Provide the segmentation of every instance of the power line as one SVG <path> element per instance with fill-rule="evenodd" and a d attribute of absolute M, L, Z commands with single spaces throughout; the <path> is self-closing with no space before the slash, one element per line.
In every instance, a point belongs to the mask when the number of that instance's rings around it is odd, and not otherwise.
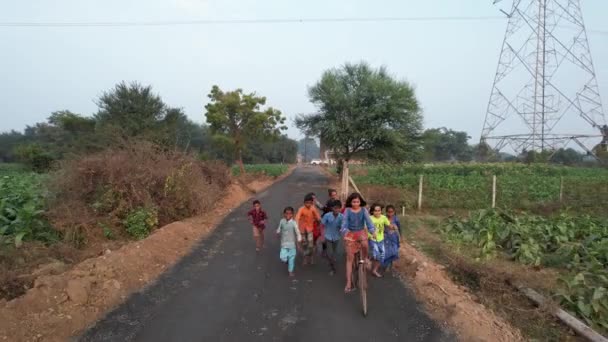
<path fill-rule="evenodd" d="M 242 24 L 276 24 L 299 23 L 338 23 L 361 22 L 422 22 L 445 21 L 481 21 L 504 20 L 505 18 L 501 16 L 453 16 L 449 17 L 375 17 L 325 18 L 257 19 L 235 19 L 213 20 L 166 21 L 134 21 L 112 22 L 0 22 L 0 27 L 134 27 L 157 26 L 177 26 L 200 25 Z"/>

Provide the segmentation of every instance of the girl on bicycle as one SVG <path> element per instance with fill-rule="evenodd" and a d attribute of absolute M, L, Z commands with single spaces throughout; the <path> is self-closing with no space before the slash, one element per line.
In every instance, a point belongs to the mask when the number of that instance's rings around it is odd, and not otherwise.
<path fill-rule="evenodd" d="M 387 218 L 391 224 L 389 230 L 385 232 L 384 244 L 385 246 L 385 257 L 382 265 L 386 270 L 391 267 L 393 262 L 399 258 L 399 253 L 401 233 L 401 226 L 398 216 L 397 218 L 395 207 L 391 205 L 387 205 L 386 210 Z"/>
<path fill-rule="evenodd" d="M 375 227 L 366 208 L 366 203 L 359 193 L 353 193 L 346 199 L 346 208 L 343 217 L 341 228 L 341 232 L 344 237 L 345 247 L 347 256 L 346 263 L 346 280 L 345 293 L 349 293 L 353 291 L 352 277 L 352 270 L 355 254 L 361 250 L 361 256 L 363 260 L 367 260 L 368 254 L 368 231 L 375 237 Z"/>
<path fill-rule="evenodd" d="M 382 214 L 382 206 L 378 204 L 373 204 L 371 208 L 372 215 L 371 220 L 375 227 L 375 236 L 369 235 L 369 248 L 370 246 L 373 261 L 372 264 L 372 275 L 380 279 L 382 276 L 379 272 L 379 268 L 385 257 L 385 246 L 384 241 L 385 229 L 388 229 L 391 225 L 387 217 Z"/>

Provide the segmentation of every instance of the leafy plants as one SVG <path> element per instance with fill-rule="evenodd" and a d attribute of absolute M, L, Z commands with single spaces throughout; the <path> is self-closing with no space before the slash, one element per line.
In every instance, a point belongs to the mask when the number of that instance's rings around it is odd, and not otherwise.
<path fill-rule="evenodd" d="M 37 240 L 48 242 L 56 240 L 58 236 L 56 232 L 52 229 L 45 216 L 45 195 L 43 183 L 43 176 L 26 173 L 15 173 L 8 175 L 0 176 L 0 242 L 7 244 L 13 244 L 19 248 L 25 240 Z"/>
<path fill-rule="evenodd" d="M 142 239 L 148 236 L 153 229 L 158 225 L 158 218 L 157 211 L 149 208 L 141 207 L 129 213 L 126 218 L 123 222 L 124 227 L 128 234 L 137 239 Z"/>
<path fill-rule="evenodd" d="M 426 208 L 451 208 L 476 209 L 487 208 L 491 205 L 492 183 L 492 176 L 497 175 L 497 204 L 502 207 L 526 209 L 551 204 L 560 204 L 560 188 L 561 190 L 561 204 L 574 208 L 601 208 L 601 203 L 608 202 L 608 171 L 600 168 L 575 168 L 559 166 L 512 164 L 424 164 L 401 165 L 369 165 L 352 168 L 352 176 L 358 185 L 376 185 L 398 187 L 405 193 L 417 195 L 420 174 L 424 176 L 423 191 L 423 201 Z M 416 203 L 403 203 L 403 205 L 413 205 Z"/>
<path fill-rule="evenodd" d="M 501 210 L 480 210 L 471 213 L 467 219 L 448 219 L 439 231 L 452 243 L 474 245 L 479 248 L 479 258 L 490 258 L 499 253 L 504 253 L 513 260 L 528 265 L 551 267 L 561 269 L 564 275 L 561 279 L 562 286 L 554 296 L 565 308 L 575 313 L 597 329 L 608 331 L 608 220 L 593 217 L 586 215 L 570 215 L 565 213 L 549 218 L 540 216 Z"/>

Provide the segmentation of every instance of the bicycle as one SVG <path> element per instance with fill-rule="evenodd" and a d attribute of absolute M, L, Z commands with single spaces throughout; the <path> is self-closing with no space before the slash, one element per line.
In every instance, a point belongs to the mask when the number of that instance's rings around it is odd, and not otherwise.
<path fill-rule="evenodd" d="M 364 316 L 367 316 L 367 286 L 366 269 L 365 260 L 361 256 L 361 250 L 355 253 L 353 264 L 353 268 L 351 276 L 352 285 L 358 288 L 360 295 L 362 307 L 362 312 Z"/>

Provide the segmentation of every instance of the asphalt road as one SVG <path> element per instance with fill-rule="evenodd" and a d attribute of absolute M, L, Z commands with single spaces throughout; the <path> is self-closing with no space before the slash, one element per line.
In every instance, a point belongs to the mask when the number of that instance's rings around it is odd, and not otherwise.
<path fill-rule="evenodd" d="M 409 289 L 397 279 L 390 276 L 380 279 L 372 279 L 368 293 L 368 317 L 362 317 L 358 293 L 344 295 L 344 261 L 339 261 L 338 275 L 330 276 L 328 266 L 318 259 L 314 266 L 301 266 L 301 258 L 297 259 L 295 279 L 288 277 L 286 267 L 279 259 L 279 242 L 273 235 L 284 207 L 290 205 L 297 209 L 306 193 L 314 191 L 324 202 L 328 180 L 316 168 L 299 168 L 291 175 L 258 196 L 270 217 L 270 223 L 266 231 L 266 248 L 257 255 L 246 215 L 251 205 L 247 203 L 230 213 L 213 234 L 195 247 L 193 252 L 160 277 L 158 281 L 141 292 L 135 294 L 77 339 L 83 341 L 316 341 L 447 341 L 454 339 L 424 313 Z"/>

